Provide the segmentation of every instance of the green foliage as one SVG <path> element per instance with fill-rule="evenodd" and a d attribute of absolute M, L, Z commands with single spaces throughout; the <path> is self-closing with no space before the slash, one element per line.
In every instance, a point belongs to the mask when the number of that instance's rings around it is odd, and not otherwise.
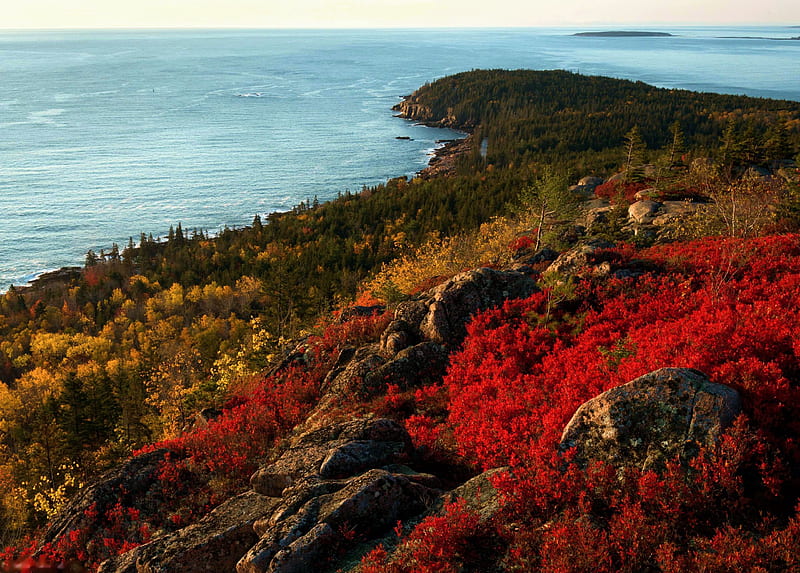
<path fill-rule="evenodd" d="M 625 136 L 624 143 L 624 150 L 625 154 L 623 163 L 626 182 L 638 182 L 642 180 L 644 176 L 643 170 L 646 146 L 641 136 L 638 126 L 634 125 L 631 129 Z"/>
<path fill-rule="evenodd" d="M 720 137 L 729 121 L 747 122 L 753 135 L 761 139 L 772 126 L 786 125 L 789 158 L 800 142 L 797 121 L 800 103 L 794 102 L 656 88 L 643 83 L 574 74 L 565 71 L 479 70 L 448 76 L 421 88 L 412 96 L 426 108 L 434 119 L 454 117 L 458 127 L 473 128 L 479 126 L 481 135 L 490 141 L 486 163 L 506 167 L 536 162 L 556 164 L 568 169 L 590 172 L 593 168 L 604 171 L 618 167 L 620 144 L 633 127 L 637 126 L 648 149 L 661 149 L 676 140 L 669 127 L 678 122 L 684 132 L 686 149 L 712 150 L 716 148 Z M 757 163 L 768 160 L 756 146 L 753 150 Z"/>
<path fill-rule="evenodd" d="M 560 231 L 575 220 L 581 199 L 577 194 L 569 190 L 567 177 L 563 174 L 554 172 L 551 168 L 547 167 L 535 181 L 520 192 L 516 209 L 518 216 L 531 220 L 534 226 L 536 240 L 533 248 L 536 252 L 544 244 L 551 246 L 557 246 Z"/>

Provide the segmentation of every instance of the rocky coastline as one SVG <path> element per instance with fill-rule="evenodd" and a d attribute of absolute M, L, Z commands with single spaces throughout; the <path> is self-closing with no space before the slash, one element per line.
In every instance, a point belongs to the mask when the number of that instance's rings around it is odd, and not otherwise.
<path fill-rule="evenodd" d="M 397 112 L 396 117 L 419 123 L 428 127 L 451 129 L 465 133 L 465 138 L 443 141 L 444 145 L 434 151 L 427 167 L 418 172 L 417 176 L 423 179 L 427 179 L 455 174 L 459 158 L 472 151 L 474 138 L 472 132 L 472 126 L 461 124 L 454 115 L 450 114 L 444 117 L 437 117 L 431 108 L 420 102 L 415 92 L 403 97 L 402 101 L 391 108 Z"/>

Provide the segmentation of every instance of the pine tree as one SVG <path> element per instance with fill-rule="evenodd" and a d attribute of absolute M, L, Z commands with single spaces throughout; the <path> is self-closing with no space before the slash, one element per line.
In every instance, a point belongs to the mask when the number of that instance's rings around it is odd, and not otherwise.
<path fill-rule="evenodd" d="M 736 123 L 732 118 L 728 123 L 722 135 L 719 148 L 720 160 L 727 170 L 732 170 L 733 166 L 739 164 L 741 160 L 742 150 L 741 142 Z"/>
<path fill-rule="evenodd" d="M 641 136 L 638 126 L 634 126 L 625 136 L 625 159 L 624 163 L 625 169 L 625 180 L 631 182 L 641 180 L 643 175 L 642 171 L 646 146 Z"/>
<path fill-rule="evenodd" d="M 792 150 L 789 141 L 789 135 L 784 122 L 778 122 L 771 126 L 765 135 L 762 150 L 765 161 L 769 164 L 773 164 L 782 160 L 792 157 Z"/>
<path fill-rule="evenodd" d="M 85 261 L 85 267 L 89 268 L 97 265 L 99 261 L 97 256 L 94 251 L 90 249 L 86 254 Z"/>
<path fill-rule="evenodd" d="M 546 234 L 555 233 L 567 223 L 574 220 L 578 206 L 579 198 L 569 190 L 567 178 L 564 174 L 554 172 L 549 166 L 538 179 L 530 186 L 525 188 L 520 195 L 519 200 L 521 204 L 517 210 L 521 215 L 531 217 L 536 229 L 536 238 L 534 250 L 538 251 L 546 238 Z"/>
<path fill-rule="evenodd" d="M 670 127 L 670 132 L 672 136 L 672 141 L 670 145 L 669 160 L 669 167 L 673 167 L 682 164 L 682 156 L 685 151 L 685 137 L 680 122 L 676 120 Z"/>

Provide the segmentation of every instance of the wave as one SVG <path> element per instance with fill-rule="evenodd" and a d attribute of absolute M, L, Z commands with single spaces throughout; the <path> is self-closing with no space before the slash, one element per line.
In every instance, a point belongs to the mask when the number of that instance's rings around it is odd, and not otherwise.
<path fill-rule="evenodd" d="M 0 284 L 0 294 L 3 294 L 8 291 L 9 286 L 12 285 L 18 287 L 30 285 L 35 280 L 45 274 L 59 270 L 58 268 L 50 268 L 33 272 L 20 276 L 11 278 L 8 284 Z"/>

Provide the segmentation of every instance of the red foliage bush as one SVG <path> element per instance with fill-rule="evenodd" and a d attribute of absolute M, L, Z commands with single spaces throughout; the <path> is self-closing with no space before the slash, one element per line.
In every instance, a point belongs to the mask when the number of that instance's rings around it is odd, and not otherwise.
<path fill-rule="evenodd" d="M 624 182 L 620 180 L 608 181 L 598 186 L 594 190 L 595 197 L 608 199 L 613 203 L 625 203 L 629 204 L 635 202 L 635 194 L 651 186 L 652 185 L 644 182 Z"/>
<path fill-rule="evenodd" d="M 531 248 L 534 246 L 535 242 L 534 238 L 529 235 L 522 235 L 509 244 L 509 250 L 514 251 L 526 250 Z"/>
<path fill-rule="evenodd" d="M 515 523 L 515 528 L 497 527 L 507 546 L 502 565 L 510 570 L 574 571 L 737 570 L 757 566 L 769 570 L 787 570 L 797 566 L 800 553 L 797 506 L 800 481 L 800 283 L 800 236 L 776 236 L 750 240 L 716 239 L 662 246 L 635 254 L 630 248 L 609 252 L 618 265 L 634 257 L 659 270 L 636 279 L 580 283 L 576 297 L 582 309 L 570 315 L 557 310 L 545 321 L 547 293 L 538 293 L 523 301 L 514 301 L 474 317 L 462 350 L 452 357 L 445 383 L 449 396 L 448 429 L 452 429 L 459 454 L 482 469 L 510 464 L 515 470 L 496 481 L 505 501 L 503 523 Z M 693 367 L 741 392 L 745 413 L 712 450 L 701 452 L 688 467 L 676 462 L 659 474 L 629 468 L 620 470 L 599 463 L 583 471 L 556 452 L 562 428 L 580 404 L 599 393 L 665 366 Z M 428 419 L 416 419 L 410 424 L 420 442 L 430 441 L 433 427 Z"/>
<path fill-rule="evenodd" d="M 391 555 L 381 546 L 377 547 L 362 560 L 361 569 L 362 573 L 396 573 L 410 571 L 421 573 L 458 573 L 463 570 L 463 563 L 479 560 L 480 545 L 475 544 L 476 532 L 479 527 L 479 516 L 468 510 L 462 501 L 451 504 L 444 509 L 443 515 L 427 517 L 406 537 L 401 541 L 396 549 Z M 402 529 L 398 525 L 397 534 Z"/>

